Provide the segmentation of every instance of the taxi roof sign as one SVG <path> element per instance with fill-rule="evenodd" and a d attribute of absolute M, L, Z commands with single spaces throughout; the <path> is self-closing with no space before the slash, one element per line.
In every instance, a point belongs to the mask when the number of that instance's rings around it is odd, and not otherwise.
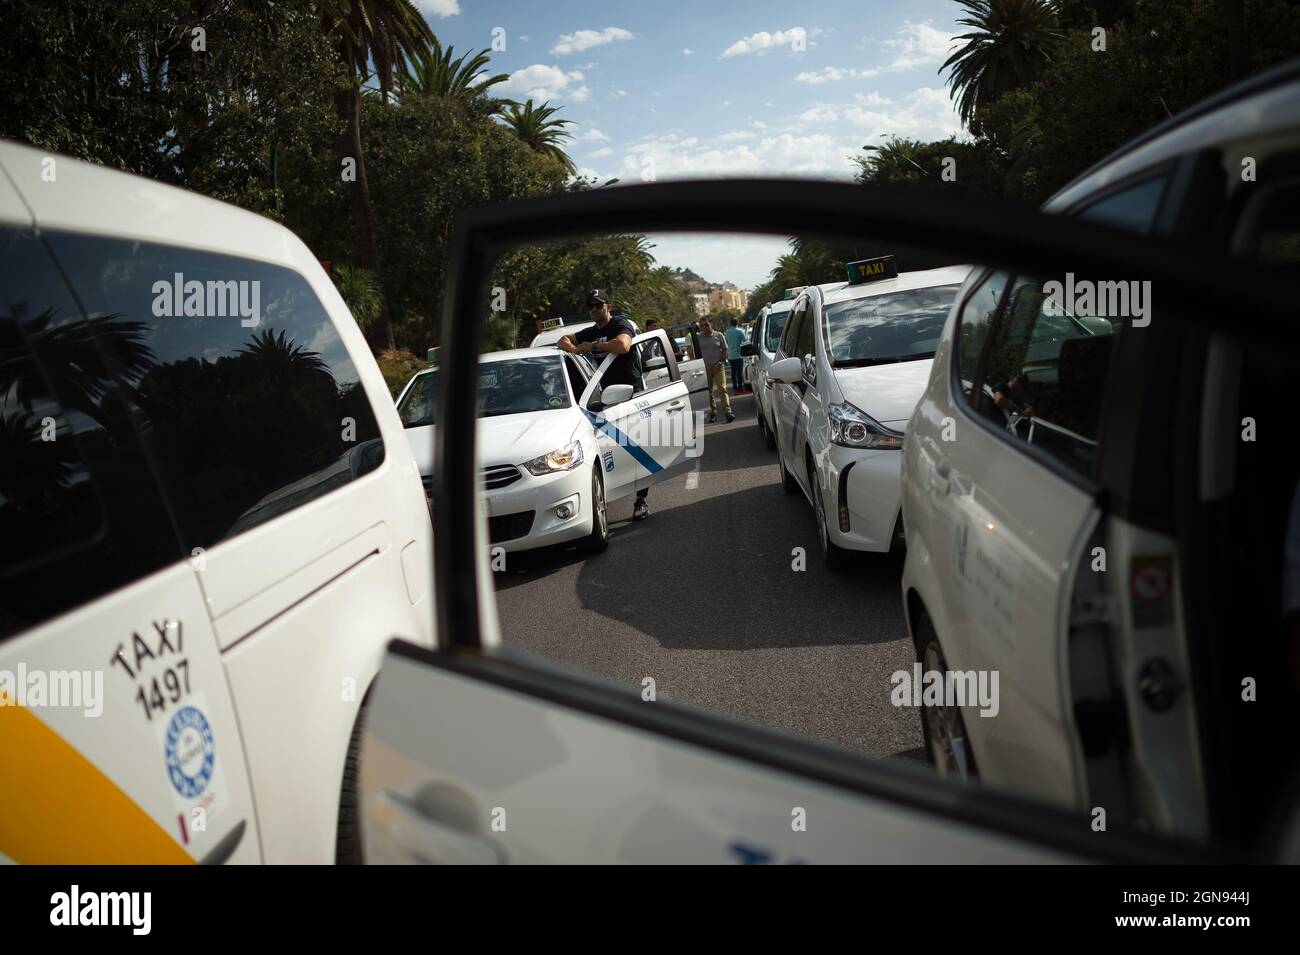
<path fill-rule="evenodd" d="M 847 263 L 848 284 L 859 284 L 898 277 L 896 257 L 892 255 L 887 255 Z"/>
<path fill-rule="evenodd" d="M 792 300 L 801 292 L 807 288 L 806 284 L 805 286 L 792 287 L 784 290 L 783 300 Z"/>
<path fill-rule="evenodd" d="M 561 317 L 554 317 L 556 318 L 540 319 L 536 321 L 536 328 L 539 333 L 551 329 L 562 326 L 565 320 Z"/>

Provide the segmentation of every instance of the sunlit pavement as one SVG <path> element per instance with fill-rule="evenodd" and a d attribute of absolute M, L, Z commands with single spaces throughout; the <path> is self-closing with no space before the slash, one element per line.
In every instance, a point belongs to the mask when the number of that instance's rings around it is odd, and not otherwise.
<path fill-rule="evenodd" d="M 806 499 L 782 492 L 775 451 L 766 449 L 756 422 L 752 396 L 733 398 L 736 421 L 706 425 L 704 451 L 697 470 L 650 489 L 651 518 L 633 524 L 631 496 L 610 506 L 611 542 L 607 552 L 586 560 L 569 548 L 508 555 L 506 569 L 494 575 L 504 642 L 641 690 L 643 678 L 653 677 L 658 697 L 715 709 L 737 717 L 880 756 L 921 757 L 922 737 L 917 710 L 895 708 L 889 703 L 890 674 L 911 668 L 914 657 L 905 632 L 899 589 L 900 560 L 862 554 L 851 571 L 840 574 L 825 570 L 818 551 L 815 520 Z M 806 551 L 806 571 L 792 570 L 796 546 Z"/>

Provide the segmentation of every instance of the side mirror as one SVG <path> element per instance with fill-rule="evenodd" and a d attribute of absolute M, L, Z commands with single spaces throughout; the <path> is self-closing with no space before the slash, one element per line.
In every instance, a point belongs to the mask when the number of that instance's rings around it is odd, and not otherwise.
<path fill-rule="evenodd" d="M 748 342 L 741 345 L 741 350 L 742 357 L 754 357 L 757 353 L 754 344 Z"/>
<path fill-rule="evenodd" d="M 768 368 L 768 375 L 771 380 L 789 384 L 795 384 L 803 379 L 803 368 L 801 359 L 797 357 L 789 357 L 775 362 Z"/>
<path fill-rule="evenodd" d="M 645 365 L 645 370 L 650 371 L 667 368 L 667 364 L 666 359 L 662 357 L 656 357 L 654 358 L 648 359 Z"/>
<path fill-rule="evenodd" d="M 599 398 L 603 406 L 607 407 L 631 400 L 634 390 L 631 384 L 612 384 L 604 388 L 599 394 Z"/>

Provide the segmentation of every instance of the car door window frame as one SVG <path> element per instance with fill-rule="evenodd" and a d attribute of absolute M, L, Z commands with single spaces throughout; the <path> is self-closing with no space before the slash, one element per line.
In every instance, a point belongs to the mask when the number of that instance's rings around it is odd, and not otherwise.
<path fill-rule="evenodd" d="M 1092 475 L 1087 475 L 1068 465 L 1055 455 L 1009 433 L 980 413 L 974 402 L 987 377 L 990 352 L 1008 314 L 1007 304 L 1018 279 L 1027 277 L 1003 270 L 989 268 L 982 271 L 970 290 L 959 302 L 952 339 L 954 353 L 949 363 L 948 382 L 953 406 L 957 407 L 968 421 L 1048 470 L 1053 474 L 1088 494 L 1097 495 L 1102 487 L 1099 477 L 1104 444 L 1098 440 L 1097 461 Z M 965 393 L 960 377 L 962 316 L 974 295 L 998 272 L 1006 274 L 1006 285 L 1000 297 L 989 331 L 984 340 L 976 367 L 976 380 L 972 381 L 971 396 Z M 1109 388 L 1101 399 L 1100 417 L 1104 421 L 1107 414 Z M 1115 353 L 1122 347 L 1121 328 L 1116 328 Z"/>

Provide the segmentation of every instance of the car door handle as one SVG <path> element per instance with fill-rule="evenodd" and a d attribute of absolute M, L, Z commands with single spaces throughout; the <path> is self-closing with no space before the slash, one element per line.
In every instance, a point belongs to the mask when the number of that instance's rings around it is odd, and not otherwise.
<path fill-rule="evenodd" d="M 467 830 L 462 826 L 436 818 L 411 799 L 389 791 L 380 791 L 371 812 L 372 820 L 392 844 L 400 847 L 414 862 L 430 864 L 463 864 L 492 865 L 504 863 L 504 851 L 487 838 Z"/>
<path fill-rule="evenodd" d="M 931 488 L 941 494 L 947 494 L 951 486 L 951 472 L 949 466 L 936 462 L 931 464 L 930 473 L 930 482 Z"/>
<path fill-rule="evenodd" d="M 676 400 L 666 405 L 666 410 L 669 412 L 673 412 L 682 410 L 684 406 L 684 402 L 680 400 Z"/>

